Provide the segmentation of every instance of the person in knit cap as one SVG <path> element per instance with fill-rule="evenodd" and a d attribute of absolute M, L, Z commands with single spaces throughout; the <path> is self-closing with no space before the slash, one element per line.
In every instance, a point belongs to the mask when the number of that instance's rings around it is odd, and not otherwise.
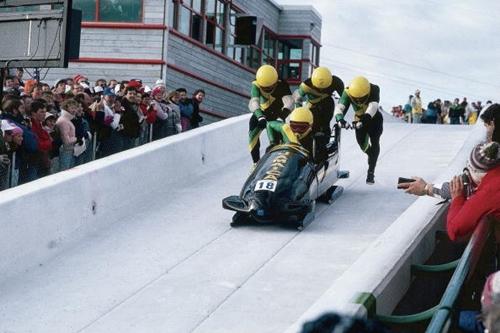
<path fill-rule="evenodd" d="M 489 275 L 484 286 L 481 297 L 481 301 L 482 321 L 485 327 L 484 332 L 500 332 L 500 271 L 498 271 Z"/>
<path fill-rule="evenodd" d="M 464 179 L 462 175 L 453 177 L 450 183 L 450 192 L 452 200 L 447 216 L 447 230 L 449 238 L 453 240 L 470 235 L 482 218 L 488 215 L 500 220 L 500 144 L 496 142 L 490 142 L 477 145 L 472 151 L 463 174 L 468 176 L 469 188 L 475 188 L 474 192 L 468 196 L 464 188 Z"/>
<path fill-rule="evenodd" d="M 165 100 L 165 96 L 166 90 L 164 86 L 159 85 L 154 87 L 151 93 L 152 100 L 151 101 L 151 106 L 154 111 L 156 115 L 156 119 L 153 125 L 153 132 L 152 139 L 155 140 L 161 139 L 167 136 L 166 129 L 167 131 L 166 121 L 168 117 L 169 113 L 169 109 Z"/>

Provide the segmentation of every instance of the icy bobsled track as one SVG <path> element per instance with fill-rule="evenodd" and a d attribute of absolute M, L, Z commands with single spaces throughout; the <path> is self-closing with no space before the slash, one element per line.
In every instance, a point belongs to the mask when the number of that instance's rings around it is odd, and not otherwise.
<path fill-rule="evenodd" d="M 1 260 L 0 301 L 0 332 L 283 332 L 296 321 L 397 217 L 403 213 L 417 198 L 396 190 L 397 177 L 418 175 L 431 180 L 448 166 L 468 139 L 470 128 L 462 126 L 433 126 L 386 123 L 381 143 L 382 147 L 376 174 L 376 185 L 365 185 L 367 161 L 355 142 L 354 132 L 346 132 L 342 139 L 340 168 L 350 170 L 350 178 L 337 182 L 344 187 L 344 194 L 331 205 L 317 203 L 315 220 L 302 232 L 271 226 L 246 226 L 234 229 L 230 227 L 232 212 L 221 209 L 221 199 L 239 191 L 248 174 L 250 163 L 244 139 L 231 143 L 223 126 L 242 127 L 235 130 L 245 137 L 246 117 L 209 126 L 153 144 L 143 156 L 142 148 L 64 174 L 56 175 L 6 194 L 0 193 L 2 248 L 9 258 Z M 29 190 L 39 194 L 41 216 L 29 211 L 33 205 L 25 207 L 20 192 Z M 93 215 L 85 209 L 92 201 L 98 212 Z M 186 154 L 199 154 L 201 158 L 192 164 Z M 76 223 L 70 231 L 64 227 L 44 228 L 51 224 L 61 226 Z M 78 200 L 85 201 L 80 208 L 70 208 L 80 204 Z M 87 176 L 84 184 L 75 184 Z M 52 222 L 43 216 L 54 216 Z M 52 215 L 43 209 L 53 209 Z"/>

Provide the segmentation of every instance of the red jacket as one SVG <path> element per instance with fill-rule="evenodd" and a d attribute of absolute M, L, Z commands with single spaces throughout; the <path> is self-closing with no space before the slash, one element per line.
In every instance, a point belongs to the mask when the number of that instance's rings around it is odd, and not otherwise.
<path fill-rule="evenodd" d="M 462 196 L 456 198 L 452 200 L 447 216 L 447 231 L 450 239 L 455 240 L 460 237 L 468 235 L 472 233 L 477 225 L 484 216 L 491 215 L 500 221 L 500 165 L 488 171 L 483 178 L 476 191 L 470 198 L 466 199 Z"/>
<path fill-rule="evenodd" d="M 145 117 L 148 124 L 152 124 L 156 121 L 157 115 L 155 109 L 152 107 L 141 103 L 140 106 L 140 108 Z"/>
<path fill-rule="evenodd" d="M 42 123 L 37 122 L 36 120 L 32 119 L 32 125 L 31 129 L 35 134 L 38 140 L 38 149 L 43 152 L 47 152 L 51 150 L 52 148 L 52 139 L 48 132 L 44 130 L 41 124 Z"/>

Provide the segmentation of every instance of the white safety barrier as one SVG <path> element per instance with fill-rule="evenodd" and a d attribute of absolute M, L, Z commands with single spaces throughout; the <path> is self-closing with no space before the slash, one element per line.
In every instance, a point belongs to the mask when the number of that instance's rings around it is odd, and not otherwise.
<path fill-rule="evenodd" d="M 194 179 L 246 156 L 250 159 L 247 147 L 248 114 L 222 121 L 126 151 L 43 178 L 33 182 L 0 192 L 0 274 L 3 279 L 42 263 L 51 257 L 57 255 L 69 243 L 80 239 L 131 214 L 136 202 L 141 202 L 141 197 L 155 193 L 160 194 L 175 186 L 181 187 Z"/>
<path fill-rule="evenodd" d="M 433 252 L 434 232 L 438 227 L 437 220 L 433 220 L 440 207 L 436 205 L 440 199 L 426 196 L 418 199 L 381 235 L 377 239 L 345 273 L 338 279 L 331 286 L 286 332 L 291 333 L 299 332 L 304 322 L 312 320 L 327 312 L 334 312 L 357 316 L 366 316 L 366 310 L 363 305 L 354 303 L 361 293 L 370 294 L 376 299 L 377 314 L 390 314 L 408 289 L 410 282 L 410 268 L 412 264 L 422 264 Z M 452 176 L 461 173 L 473 147 L 485 138 L 484 128 L 481 123 L 472 131 L 462 148 L 446 171 L 434 180 L 435 184 L 451 180 Z"/>

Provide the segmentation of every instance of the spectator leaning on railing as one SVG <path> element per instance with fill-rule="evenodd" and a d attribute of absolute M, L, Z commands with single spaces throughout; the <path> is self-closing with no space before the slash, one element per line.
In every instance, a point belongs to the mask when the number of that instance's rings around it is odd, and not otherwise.
<path fill-rule="evenodd" d="M 151 106 L 156 114 L 156 119 L 153 126 L 153 140 L 161 139 L 167 136 L 167 128 L 168 108 L 167 103 L 165 100 L 165 96 L 166 90 L 164 86 L 159 85 L 154 87 L 151 93 L 152 98 L 151 102 Z"/>
<path fill-rule="evenodd" d="M 467 164 L 467 169 L 470 176 L 470 181 L 475 184 L 476 189 L 469 197 L 464 188 L 462 176 L 454 176 L 450 183 L 450 191 L 452 200 L 447 217 L 447 228 L 448 234 L 451 240 L 456 240 L 457 238 L 469 235 L 475 228 L 482 218 L 487 215 L 491 215 L 500 220 L 500 145 L 496 142 L 477 145 L 472 151 Z"/>
<path fill-rule="evenodd" d="M 204 120 L 203 119 L 200 115 L 200 105 L 203 101 L 206 95 L 204 90 L 202 89 L 197 89 L 193 94 L 193 98 L 191 99 L 193 106 L 193 113 L 190 120 L 191 126 L 191 128 L 198 128 L 200 123 Z"/>
<path fill-rule="evenodd" d="M 184 88 L 179 88 L 175 90 L 179 93 L 179 102 L 178 104 L 180 109 L 181 115 L 181 119 L 182 131 L 186 131 L 191 129 L 191 118 L 193 114 L 194 110 L 194 108 L 193 104 L 191 100 L 187 98 L 187 90 Z"/>
<path fill-rule="evenodd" d="M 75 116 L 78 111 L 79 103 L 73 99 L 67 99 L 61 105 L 61 115 L 56 122 L 56 127 L 59 131 L 62 142 L 59 153 L 59 164 L 60 162 L 59 170 L 62 171 L 73 167 L 75 162 L 74 153 L 74 148 L 77 141 L 75 133 L 75 127 L 71 121 Z"/>
<path fill-rule="evenodd" d="M 52 148 L 52 139 L 48 132 L 44 129 L 42 124 L 45 119 L 46 113 L 46 104 L 42 103 L 42 101 L 36 100 L 31 104 L 31 128 L 35 135 L 38 141 L 38 150 L 34 157 L 35 159 L 33 167 L 36 173 L 36 179 L 50 174 L 51 165 L 50 162 L 50 155 Z"/>
<path fill-rule="evenodd" d="M 139 108 L 139 104 L 137 101 L 137 93 L 136 88 L 132 87 L 127 87 L 125 91 L 126 92 L 124 97 L 122 100 L 123 111 L 120 122 L 123 128 L 120 132 L 122 141 L 122 149 L 129 149 L 135 147 L 135 140 L 139 137 L 141 128 L 140 125 L 141 121 L 143 118 L 142 113 Z"/>
<path fill-rule="evenodd" d="M 167 104 L 170 110 L 169 117 L 167 121 L 167 136 L 177 134 L 182 132 L 181 118 L 181 114 L 179 106 L 179 94 L 177 91 L 173 91 L 168 94 L 167 99 Z"/>

